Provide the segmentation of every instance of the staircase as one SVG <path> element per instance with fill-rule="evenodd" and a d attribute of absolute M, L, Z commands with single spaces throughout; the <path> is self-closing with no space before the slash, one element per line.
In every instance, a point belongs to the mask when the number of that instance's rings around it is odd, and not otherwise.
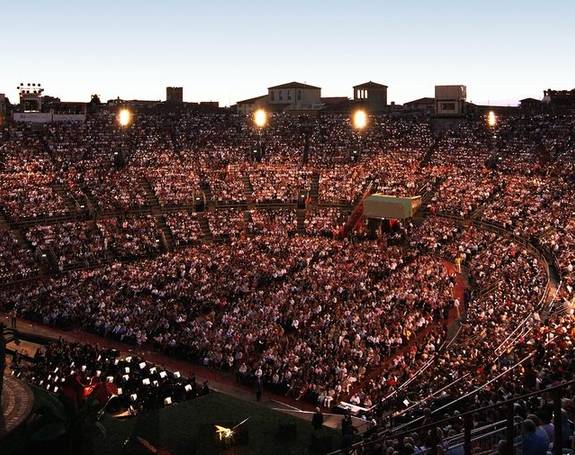
<path fill-rule="evenodd" d="M 343 239 L 359 225 L 364 217 L 363 218 L 364 201 L 372 192 L 372 185 L 370 182 L 362 194 L 358 202 L 352 211 L 348 219 L 342 228 L 340 232 L 336 234 L 336 238 Z"/>
<path fill-rule="evenodd" d="M 213 200 L 213 196 L 211 188 L 207 180 L 203 174 L 202 176 L 200 176 L 201 181 L 200 186 L 204 194 L 206 203 L 206 207 L 213 208 L 215 207 L 215 201 Z"/>
<path fill-rule="evenodd" d="M 250 210 L 244 210 L 243 213 L 244 226 L 244 230 L 247 236 L 251 236 L 252 232 L 250 230 L 250 226 L 252 226 L 253 222 L 253 218 Z"/>
<path fill-rule="evenodd" d="M 317 206 L 319 198 L 319 183 L 320 175 L 317 171 L 312 174 L 310 189 L 310 199 L 311 205 L 316 206 Z"/>
<path fill-rule="evenodd" d="M 431 188 L 421 195 L 422 196 L 421 203 L 421 209 L 425 209 L 425 208 L 429 203 L 434 196 L 445 179 L 444 177 L 436 177 L 434 182 L 431 183 Z"/>
<path fill-rule="evenodd" d="M 23 248 L 29 251 L 37 264 L 42 274 L 47 274 L 58 271 L 57 261 L 53 252 L 49 255 L 47 252 L 43 253 L 34 247 L 30 241 L 27 238 L 24 231 L 16 225 L 11 225 L 10 230 L 12 235 Z"/>
<path fill-rule="evenodd" d="M 140 177 L 140 183 L 145 192 L 146 196 L 146 205 L 152 209 L 152 214 L 158 214 L 161 209 L 159 201 L 157 197 L 149 180 L 145 177 Z"/>
<path fill-rule="evenodd" d="M 171 230 L 167 224 L 163 215 L 159 215 L 161 216 L 156 216 L 156 219 L 159 229 L 160 227 L 162 245 L 165 251 L 168 252 L 173 251 L 174 247 L 173 248 L 174 243 L 173 234 Z"/>
<path fill-rule="evenodd" d="M 175 129 L 172 129 L 170 133 L 170 140 L 172 148 L 175 154 L 178 158 L 180 162 L 184 161 L 181 153 L 182 147 L 180 141 L 179 142 L 179 137 Z"/>
<path fill-rule="evenodd" d="M 476 219 L 480 217 L 485 209 L 494 199 L 500 195 L 503 190 L 503 186 L 499 185 L 494 188 L 490 195 L 476 207 L 470 215 L 470 219 Z"/>
<path fill-rule="evenodd" d="M 86 204 L 89 212 L 92 218 L 94 217 L 98 207 L 96 200 L 93 195 L 90 189 L 85 185 L 81 185 L 80 188 L 85 197 Z"/>
<path fill-rule="evenodd" d="M 51 186 L 54 191 L 64 200 L 66 207 L 70 213 L 77 212 L 80 208 L 80 204 L 78 204 L 68 190 L 63 184 L 59 183 L 55 183 L 51 185 Z"/>
<path fill-rule="evenodd" d="M 297 229 L 297 233 L 300 235 L 305 235 L 305 220 L 306 210 L 304 209 L 297 209 L 296 212 Z"/>
<path fill-rule="evenodd" d="M 10 228 L 10 224 L 2 209 L 0 209 L 0 230 L 9 230 Z"/>
<path fill-rule="evenodd" d="M 207 218 L 204 216 L 202 216 L 198 218 L 199 223 L 205 240 L 210 240 L 213 238 Z"/>
<path fill-rule="evenodd" d="M 435 152 L 439 147 L 439 138 L 435 138 L 433 143 L 428 149 L 422 159 L 420 163 L 420 167 L 424 167 L 428 165 L 430 163 L 433 156 Z"/>
<path fill-rule="evenodd" d="M 253 192 L 253 187 L 250 180 L 249 175 L 246 173 L 242 173 L 242 178 L 244 185 L 244 196 L 246 200 L 248 203 L 252 201 L 253 197 L 252 198 Z"/>

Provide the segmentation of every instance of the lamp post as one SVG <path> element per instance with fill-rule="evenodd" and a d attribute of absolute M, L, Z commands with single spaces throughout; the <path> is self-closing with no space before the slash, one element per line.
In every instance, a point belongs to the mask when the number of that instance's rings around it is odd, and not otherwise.
<path fill-rule="evenodd" d="M 255 111 L 253 116 L 253 120 L 258 132 L 258 141 L 255 156 L 256 161 L 260 162 L 263 157 L 263 153 L 262 134 L 263 128 L 267 125 L 268 119 L 268 114 L 265 110 L 260 108 Z"/>
<path fill-rule="evenodd" d="M 354 111 L 352 115 L 352 125 L 353 129 L 357 132 L 358 138 L 358 147 L 363 147 L 363 140 L 362 131 L 367 127 L 368 121 L 368 116 L 365 110 L 359 109 Z M 361 150 L 354 150 L 352 153 L 352 161 L 358 161 Z"/>
<path fill-rule="evenodd" d="M 487 116 L 487 122 L 489 127 L 491 128 L 495 128 L 497 124 L 497 117 L 494 111 L 490 111 Z"/>
<path fill-rule="evenodd" d="M 496 170 L 498 162 L 502 158 L 498 156 L 495 143 L 496 137 L 495 129 L 497 125 L 498 120 L 496 115 L 494 111 L 489 111 L 486 118 L 487 126 L 489 130 L 490 139 L 489 137 L 490 145 L 490 158 L 488 162 L 489 166 Z"/>
<path fill-rule="evenodd" d="M 497 126 L 498 120 L 496 115 L 494 111 L 489 111 L 488 115 L 487 116 L 487 124 L 490 130 L 491 136 L 491 145 L 492 151 L 495 147 L 495 142 L 496 136 L 495 129 Z"/>
<path fill-rule="evenodd" d="M 127 108 L 123 108 L 118 111 L 116 119 L 120 129 L 121 139 L 121 148 L 119 152 L 117 151 L 114 153 L 115 157 L 115 163 L 117 167 L 122 167 L 125 163 L 125 151 L 126 133 L 126 129 L 132 124 L 132 120 L 133 116 L 131 111 Z"/>

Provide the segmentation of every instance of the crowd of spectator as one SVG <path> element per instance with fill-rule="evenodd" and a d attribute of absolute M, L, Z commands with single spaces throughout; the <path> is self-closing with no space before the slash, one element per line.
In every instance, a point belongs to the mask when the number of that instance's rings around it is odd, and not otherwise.
<path fill-rule="evenodd" d="M 115 129 L 111 113 L 91 115 L 83 125 L 54 125 L 33 132 L 22 126 L 9 126 L 1 136 L 0 205 L 4 231 L 34 220 L 24 233 L 33 250 L 5 234 L 0 241 L 0 273 L 7 280 L 34 276 L 38 269 L 35 253 L 53 252 L 62 272 L 68 265 L 94 264 L 111 255 L 113 261 L 96 268 L 72 271 L 1 290 L 1 308 L 47 324 L 73 326 L 140 345 L 150 344 L 168 353 L 234 373 L 241 382 L 263 381 L 271 390 L 329 407 L 344 399 L 358 406 L 411 419 L 427 405 L 434 410 L 468 393 L 505 371 L 524 355 L 532 355 L 539 388 L 552 382 L 553 373 L 536 360 L 540 349 L 550 362 L 560 362 L 558 340 L 570 340 L 575 292 L 575 159 L 574 116 L 553 114 L 505 117 L 491 130 L 481 121 L 466 120 L 446 131 L 434 133 L 428 121 L 371 116 L 369 129 L 360 135 L 351 129 L 348 117 L 334 113 L 311 120 L 283 114 L 273 115 L 268 128 L 259 134 L 244 118 L 231 114 L 138 115 L 135 124 L 122 135 Z M 330 238 L 367 190 L 407 197 L 430 193 L 421 209 L 427 216 L 401 222 L 396 229 L 369 240 L 357 233 L 344 240 Z M 58 223 L 53 217 L 71 214 L 67 199 L 91 203 L 95 220 Z M 448 270 L 447 261 L 466 272 L 473 295 L 455 296 L 455 277 Z M 164 221 L 176 248 L 170 252 L 158 217 L 144 211 L 157 200 Z M 475 396 L 473 406 L 501 398 L 500 389 L 490 388 Z M 547 315 L 543 307 L 559 285 L 554 304 L 560 312 Z M 453 339 L 446 328 L 455 313 L 462 325 Z M 527 390 L 512 380 L 503 395 Z M 304 192 L 306 210 L 294 204 Z M 303 147 L 307 142 L 308 160 L 302 163 Z M 257 159 L 252 155 L 256 143 L 262 147 Z M 126 157 L 119 166 L 113 150 Z M 142 259 L 125 265 L 120 259 Z M 517 327 L 521 336 L 508 337 Z M 444 216 L 455 215 L 460 223 Z"/>

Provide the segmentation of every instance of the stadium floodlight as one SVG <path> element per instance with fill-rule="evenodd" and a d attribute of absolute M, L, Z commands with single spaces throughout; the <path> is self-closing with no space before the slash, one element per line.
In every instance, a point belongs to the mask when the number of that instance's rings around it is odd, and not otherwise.
<path fill-rule="evenodd" d="M 256 110 L 253 117 L 255 125 L 259 128 L 262 128 L 266 126 L 268 118 L 268 116 L 267 112 L 263 109 L 259 109 L 257 110 Z"/>
<path fill-rule="evenodd" d="M 367 113 L 364 110 L 360 109 L 353 113 L 352 121 L 354 129 L 360 130 L 364 129 L 367 125 L 368 119 Z"/>
<path fill-rule="evenodd" d="M 487 118 L 487 122 L 489 127 L 494 128 L 497 124 L 497 117 L 494 111 L 490 111 L 488 114 Z"/>
<path fill-rule="evenodd" d="M 118 113 L 117 119 L 119 124 L 121 127 L 125 127 L 129 126 L 132 120 L 132 114 L 130 110 L 126 108 L 122 108 Z"/>

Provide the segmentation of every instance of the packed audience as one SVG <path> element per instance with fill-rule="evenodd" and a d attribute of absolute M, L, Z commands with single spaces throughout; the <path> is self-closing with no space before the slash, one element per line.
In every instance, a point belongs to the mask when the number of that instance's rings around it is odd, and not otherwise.
<path fill-rule="evenodd" d="M 556 114 L 503 117 L 492 131 L 480 120 L 464 120 L 447 131 L 435 132 L 427 120 L 372 116 L 366 134 L 354 134 L 346 115 L 322 115 L 312 121 L 276 113 L 261 136 L 243 117 L 231 114 L 142 114 L 123 136 L 115 128 L 111 112 L 101 111 L 81 125 L 53 125 L 33 133 L 24 126 L 9 126 L 2 139 L 0 213 L 6 233 L 0 243 L 0 274 L 9 282 L 38 273 L 38 257 L 47 252 L 54 256 L 61 274 L 0 290 L 2 311 L 16 309 L 21 316 L 51 325 L 80 328 L 139 345 L 151 345 L 170 354 L 234 373 L 243 384 L 261 380 L 273 391 L 329 408 L 344 400 L 358 406 L 377 421 L 390 413 L 399 421 L 424 420 L 426 412 L 456 414 L 466 406 L 478 406 L 564 380 L 573 369 L 572 359 L 561 355 L 574 334 L 575 264 L 575 116 Z M 369 240 L 364 229 L 344 240 L 331 238 L 363 195 L 373 192 L 402 196 L 426 195 L 420 214 Z M 466 399 L 456 401 L 509 369 L 526 355 L 532 360 L 515 371 L 536 380 L 528 383 L 501 380 Z M 526 428 L 549 419 L 544 402 L 523 405 Z M 426 435 L 414 434 L 411 440 L 380 443 L 377 454 L 411 445 L 414 451 L 429 444 Z M 90 210 L 91 220 L 75 219 L 84 200 Z M 467 277 L 467 290 L 456 282 L 453 266 Z M 447 328 L 455 317 L 462 324 L 454 336 Z M 16 241 L 12 233 L 21 230 L 29 246 Z M 461 428 L 443 428 L 446 440 Z M 303 162 L 304 139 L 309 146 L 307 161 Z M 256 143 L 262 146 L 257 158 L 252 154 Z M 305 193 L 304 209 L 297 200 Z"/>

